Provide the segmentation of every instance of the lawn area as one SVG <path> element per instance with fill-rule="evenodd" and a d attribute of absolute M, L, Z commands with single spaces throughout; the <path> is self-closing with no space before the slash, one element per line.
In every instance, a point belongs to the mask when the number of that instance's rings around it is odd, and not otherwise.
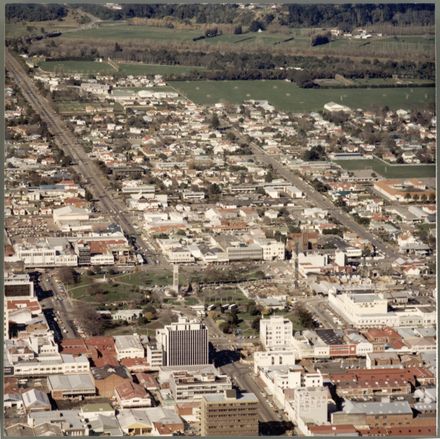
<path fill-rule="evenodd" d="M 402 165 L 390 164 L 378 158 L 374 158 L 372 159 L 366 159 L 340 160 L 334 162 L 348 170 L 371 169 L 378 174 L 386 178 L 424 178 L 435 177 L 436 173 L 436 164 L 414 165 L 409 164 L 407 165 Z"/>
<path fill-rule="evenodd" d="M 249 301 L 239 289 L 234 287 L 230 288 L 222 287 L 217 289 L 211 288 L 205 288 L 197 294 L 199 298 L 202 303 L 204 302 L 208 305 L 213 304 L 232 304 L 234 303 L 238 305 L 247 303 Z"/>
<path fill-rule="evenodd" d="M 332 101 L 355 108 L 373 109 L 382 107 L 386 105 L 392 109 L 411 108 L 434 103 L 435 87 L 396 88 L 386 88 L 328 89 L 306 89 L 300 88 L 294 84 L 286 81 L 266 81 L 262 80 L 236 81 L 207 81 L 173 81 L 169 83 L 189 99 L 198 104 L 212 105 L 218 102 L 227 102 L 239 104 L 248 99 L 267 100 L 281 111 L 302 113 L 321 110 L 325 104 Z"/>
<path fill-rule="evenodd" d="M 138 290 L 136 286 L 131 287 L 125 284 L 105 282 L 93 282 L 92 279 L 88 278 L 76 285 L 69 285 L 68 288 L 69 294 L 71 298 L 76 300 L 98 304 L 119 302 L 138 301 L 144 299 L 144 294 Z"/>
<path fill-rule="evenodd" d="M 92 74 L 102 73 L 105 74 L 113 74 L 117 71 L 105 62 L 83 61 L 69 60 L 64 61 L 44 61 L 39 64 L 39 66 L 42 70 L 51 72 L 60 73 L 69 73 Z"/>
<path fill-rule="evenodd" d="M 147 272 L 129 273 L 122 276 L 118 276 L 118 280 L 122 282 L 136 286 L 140 286 L 151 287 L 156 285 L 161 286 L 166 286 L 172 284 L 172 272 L 164 270 L 152 270 Z M 181 276 L 180 278 L 181 282 L 183 279 Z"/>
<path fill-rule="evenodd" d="M 138 63 L 134 63 L 132 64 L 119 64 L 119 74 L 126 75 L 158 75 L 181 74 L 185 74 L 190 72 L 194 70 L 206 70 L 206 67 L 195 66 L 173 65 L 146 64 Z"/>

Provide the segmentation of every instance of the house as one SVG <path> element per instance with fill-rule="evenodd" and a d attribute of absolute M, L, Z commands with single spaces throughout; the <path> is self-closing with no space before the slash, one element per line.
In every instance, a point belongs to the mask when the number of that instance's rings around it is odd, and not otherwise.
<path fill-rule="evenodd" d="M 43 411 L 51 411 L 51 404 L 48 397 L 46 393 L 38 389 L 31 389 L 21 394 L 22 398 L 24 407 L 27 413 Z"/>
<path fill-rule="evenodd" d="M 114 395 L 114 390 L 117 386 L 131 381 L 131 377 L 128 371 L 125 367 L 121 366 L 112 367 L 110 366 L 105 366 L 100 368 L 92 368 L 92 373 L 95 380 L 95 384 L 99 396 L 110 398 Z"/>
<path fill-rule="evenodd" d="M 120 408 L 124 409 L 127 408 L 132 408 L 149 407 L 153 404 L 151 398 L 146 390 L 139 384 L 131 382 L 126 382 L 115 387 L 114 394 Z"/>

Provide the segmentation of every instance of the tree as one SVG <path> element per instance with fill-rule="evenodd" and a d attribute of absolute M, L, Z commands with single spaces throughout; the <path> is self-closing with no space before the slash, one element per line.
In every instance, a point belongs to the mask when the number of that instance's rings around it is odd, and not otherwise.
<path fill-rule="evenodd" d="M 316 145 L 318 146 L 314 146 L 309 150 L 305 151 L 305 152 L 303 156 L 303 160 L 308 161 L 320 161 L 325 159 L 326 158 L 326 154 L 325 149 L 321 146 L 323 145 Z"/>
<path fill-rule="evenodd" d="M 295 307 L 295 312 L 299 319 L 301 326 L 306 329 L 310 329 L 314 327 L 314 323 L 312 314 L 301 304 L 298 303 Z"/>
<path fill-rule="evenodd" d="M 237 35 L 238 35 L 242 34 L 243 30 L 242 32 L 242 27 L 243 26 L 239 25 L 235 27 L 234 30 L 234 34 Z"/>
<path fill-rule="evenodd" d="M 330 34 L 328 33 L 324 34 L 318 34 L 313 36 L 311 40 L 311 45 L 312 47 L 320 45 L 327 44 L 330 42 Z"/>
<path fill-rule="evenodd" d="M 260 322 L 261 318 L 262 317 L 258 316 L 252 321 L 251 325 L 252 329 L 253 329 L 258 332 L 259 332 L 260 326 Z"/>
<path fill-rule="evenodd" d="M 256 302 L 249 302 L 246 309 L 248 314 L 252 316 L 255 316 L 259 314 L 259 311 L 255 303 Z"/>
<path fill-rule="evenodd" d="M 258 20 L 253 20 L 255 21 L 252 21 L 249 27 L 249 31 L 252 32 L 257 32 L 261 30 L 265 30 L 265 26 L 264 23 Z"/>
<path fill-rule="evenodd" d="M 61 281 L 65 284 L 69 284 L 78 283 L 79 281 L 80 275 L 73 268 L 69 267 L 63 267 L 58 270 L 58 275 Z"/>
<path fill-rule="evenodd" d="M 217 114 L 215 113 L 213 114 L 212 115 L 210 121 L 210 125 L 212 129 L 216 130 L 218 129 L 220 125 L 220 121 Z"/>

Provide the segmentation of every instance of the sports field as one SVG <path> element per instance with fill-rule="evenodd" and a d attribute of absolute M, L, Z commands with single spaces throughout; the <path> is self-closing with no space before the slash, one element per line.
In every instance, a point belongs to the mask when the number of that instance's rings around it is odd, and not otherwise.
<path fill-rule="evenodd" d="M 101 73 L 110 74 L 115 73 L 115 69 L 111 67 L 108 63 L 104 62 L 84 61 L 69 61 L 45 61 L 40 63 L 39 66 L 42 70 L 58 73 L 71 73 L 92 74 Z"/>
<path fill-rule="evenodd" d="M 435 177 L 435 164 L 415 165 L 402 165 L 390 164 L 378 158 L 374 158 L 372 159 L 366 159 L 340 160 L 335 162 L 347 170 L 352 170 L 371 169 L 378 174 L 386 178 L 426 178 Z"/>
<path fill-rule="evenodd" d="M 147 64 L 138 63 L 134 64 L 118 64 L 119 68 L 118 72 L 121 74 L 132 75 L 161 75 L 180 74 L 184 74 L 190 72 L 194 70 L 205 70 L 205 67 L 193 66 L 171 65 Z"/>
<path fill-rule="evenodd" d="M 434 102 L 435 89 L 431 87 L 408 88 L 344 89 L 303 89 L 290 82 L 278 81 L 251 80 L 247 81 L 175 81 L 169 83 L 186 97 L 198 104 L 213 104 L 219 102 L 227 102 L 239 104 L 245 100 L 267 100 L 278 109 L 288 112 L 307 112 L 321 110 L 326 103 L 333 101 L 350 107 L 367 109 L 380 108 L 386 105 L 393 109 L 423 106 Z"/>

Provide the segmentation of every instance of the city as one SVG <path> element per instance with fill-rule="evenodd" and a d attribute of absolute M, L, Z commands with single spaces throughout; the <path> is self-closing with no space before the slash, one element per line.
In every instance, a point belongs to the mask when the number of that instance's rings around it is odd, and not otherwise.
<path fill-rule="evenodd" d="M 109 3 L 105 5 L 7 5 L 5 66 L 4 323 L 4 436 L 247 436 L 270 435 L 327 436 L 435 436 L 437 415 L 436 198 L 436 133 L 433 5 L 392 5 L 388 7 L 359 5 L 353 15 L 345 6 L 269 5 L 131 5 Z M 325 54 L 328 59 L 328 73 L 314 64 Z M 225 66 L 219 65 L 211 56 L 225 57 Z M 259 52 L 273 58 L 258 62 Z"/>

